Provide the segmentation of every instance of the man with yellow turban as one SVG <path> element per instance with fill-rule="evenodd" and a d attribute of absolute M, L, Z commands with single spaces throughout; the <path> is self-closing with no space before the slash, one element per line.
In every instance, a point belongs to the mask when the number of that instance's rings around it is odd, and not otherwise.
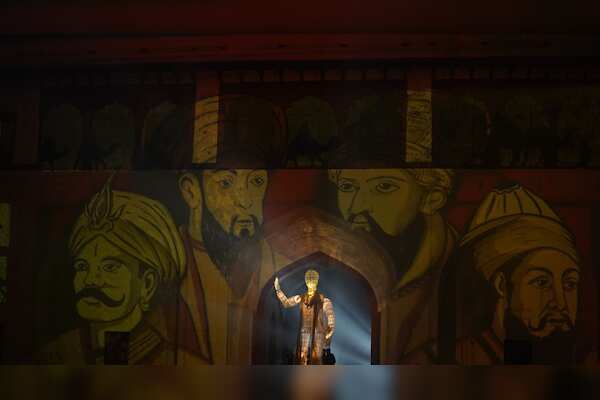
<path fill-rule="evenodd" d="M 168 331 L 175 326 L 167 321 L 161 307 L 178 297 L 178 285 L 185 272 L 185 251 L 177 229 L 170 215 L 160 203 L 136 194 L 111 190 L 110 181 L 91 200 L 75 224 L 69 243 L 69 247 L 74 275 L 73 281 L 77 312 L 83 323 L 81 327 L 64 333 L 44 350 L 44 361 L 74 364 L 103 364 L 106 332 L 129 333 L 127 360 L 128 364 L 176 364 L 176 350 L 169 338 L 175 337 Z"/>

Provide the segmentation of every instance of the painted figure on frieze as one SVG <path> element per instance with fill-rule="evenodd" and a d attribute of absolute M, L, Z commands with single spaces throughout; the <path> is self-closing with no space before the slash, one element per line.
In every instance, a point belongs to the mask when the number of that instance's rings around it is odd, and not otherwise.
<path fill-rule="evenodd" d="M 336 162 L 340 164 L 340 169 L 330 169 L 329 178 L 336 188 L 336 211 L 355 229 L 369 232 L 389 253 L 395 265 L 395 281 L 382 318 L 386 319 L 386 325 L 382 330 L 383 346 L 381 356 L 382 363 L 399 363 L 406 354 L 437 336 L 437 294 L 441 273 L 455 246 L 456 232 L 440 214 L 453 187 L 453 171 L 445 169 L 428 169 L 398 168 L 402 161 L 402 138 L 399 133 L 390 132 L 386 135 L 368 136 L 368 125 L 349 147 L 339 149 Z M 413 152 L 416 160 L 429 152 L 425 144 L 407 142 L 406 152 Z M 361 169 L 366 164 L 371 169 Z"/>
<path fill-rule="evenodd" d="M 288 166 L 297 167 L 324 167 L 327 162 L 327 155 L 339 145 L 338 124 L 333 107 L 326 101 L 316 97 L 309 96 L 297 100 L 290 105 L 286 112 L 289 141 L 286 157 Z"/>
<path fill-rule="evenodd" d="M 103 364 L 106 332 L 129 333 L 129 342 L 127 360 L 129 364 L 176 364 L 176 349 L 173 344 L 174 325 L 162 308 L 176 297 L 178 284 L 185 272 L 185 251 L 177 229 L 169 214 L 161 204 L 149 198 L 132 193 L 111 190 L 110 180 L 89 202 L 75 224 L 69 242 L 69 251 L 72 258 L 73 278 L 77 313 L 81 319 L 81 327 L 65 333 L 45 348 L 40 356 L 40 361 L 55 363 L 84 364 Z"/>
<path fill-rule="evenodd" d="M 575 362 L 575 332 L 579 295 L 579 284 L 582 277 L 579 255 L 572 235 L 549 205 L 531 191 L 514 182 L 496 187 L 484 200 L 473 216 L 457 254 L 457 278 L 458 296 L 461 297 L 457 326 L 461 330 L 467 330 L 470 334 L 457 340 L 454 349 L 455 362 L 465 365 L 488 365 L 509 363 L 560 364 Z"/>
<path fill-rule="evenodd" d="M 90 169 L 108 169 L 131 168 L 136 141 L 134 116 L 130 108 L 116 102 L 102 108 L 94 113 L 89 134 L 85 135 L 78 155 L 77 168 Z"/>
<path fill-rule="evenodd" d="M 529 190 L 517 184 L 499 187 L 490 193 L 476 212 L 460 245 L 461 265 L 472 267 L 474 273 L 480 273 L 488 284 L 495 301 L 491 325 L 477 336 L 459 340 L 456 347 L 457 362 L 464 364 L 495 364 L 504 362 L 505 341 L 530 343 L 532 363 L 549 364 L 574 362 L 575 346 L 575 326 L 578 306 L 579 282 L 581 278 L 580 259 L 573 237 L 559 217 L 544 201 Z"/>
<path fill-rule="evenodd" d="M 500 163 L 498 154 L 499 148 L 498 143 L 494 143 L 495 136 L 492 135 L 492 117 L 484 102 L 472 96 L 467 95 L 463 96 L 450 95 L 442 92 L 435 92 L 432 115 L 433 135 L 432 139 L 433 143 L 432 148 L 433 158 L 442 165 L 459 166 L 477 166 L 488 165 L 492 167 L 496 166 Z"/>
<path fill-rule="evenodd" d="M 338 209 L 353 228 L 367 231 L 390 253 L 395 265 L 396 279 L 392 293 L 387 305 L 389 316 L 387 331 L 382 332 L 387 336 L 388 349 L 383 359 L 387 363 L 399 362 L 404 355 L 437 335 L 437 289 L 441 272 L 454 248 L 456 234 L 439 213 L 444 204 L 451 185 L 451 174 L 444 170 L 380 169 L 359 170 L 348 169 L 339 171 L 334 177 L 337 187 Z"/>
<path fill-rule="evenodd" d="M 71 169 L 75 168 L 80 149 L 82 142 L 84 125 L 82 113 L 79 109 L 71 104 L 61 104 L 47 111 L 42 121 L 40 144 L 38 154 L 41 167 L 45 169 Z"/>
<path fill-rule="evenodd" d="M 253 314 L 258 302 L 259 291 L 274 274 L 279 263 L 269 244 L 262 238 L 263 212 L 263 203 L 268 180 L 267 170 L 261 169 L 218 169 L 185 173 L 179 182 L 181 193 L 190 210 L 188 225 L 181 228 L 188 254 L 188 273 L 181 288 L 183 297 L 189 305 L 194 325 L 194 330 L 205 360 L 209 363 L 249 363 Z"/>
<path fill-rule="evenodd" d="M 307 293 L 300 295 L 296 295 L 288 298 L 281 289 L 278 278 L 275 278 L 274 285 L 275 291 L 278 298 L 282 305 L 286 308 L 293 307 L 300 304 L 300 324 L 297 343 L 296 354 L 296 363 L 306 365 L 323 364 L 325 352 L 325 358 L 331 357 L 330 346 L 335 329 L 335 315 L 331 300 L 317 291 L 319 276 L 317 271 L 310 269 L 305 274 L 305 281 L 307 288 Z"/>
<path fill-rule="evenodd" d="M 231 141 L 224 144 L 219 155 L 220 162 L 211 169 L 185 172 L 179 179 L 179 189 L 189 211 L 187 224 L 180 228 L 188 256 L 188 271 L 181 288 L 181 294 L 191 313 L 193 326 L 180 326 L 180 330 L 191 333 L 186 343 L 196 342 L 200 350 L 200 356 L 206 363 L 223 364 L 250 364 L 253 326 L 253 320 L 261 290 L 280 267 L 288 263 L 274 252 L 263 236 L 263 204 L 269 180 L 262 152 L 249 144 L 246 148 L 243 138 L 249 135 L 247 130 L 253 126 L 250 122 L 257 112 L 253 107 L 243 114 L 243 108 L 229 103 L 222 107 L 218 122 L 220 127 L 240 139 L 239 143 Z M 230 168 L 231 164 L 249 167 L 243 168 Z M 275 118 L 276 114 L 264 111 L 263 116 L 267 114 Z"/>

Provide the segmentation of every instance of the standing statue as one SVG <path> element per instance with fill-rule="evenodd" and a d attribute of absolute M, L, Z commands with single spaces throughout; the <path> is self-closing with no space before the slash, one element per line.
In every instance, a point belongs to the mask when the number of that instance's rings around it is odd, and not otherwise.
<path fill-rule="evenodd" d="M 319 275 L 316 271 L 311 269 L 305 273 L 305 281 L 308 291 L 302 295 L 296 295 L 288 299 L 281 289 L 279 283 L 278 278 L 275 278 L 274 285 L 277 296 L 284 307 L 287 308 L 302 304 L 300 308 L 300 315 L 301 319 L 296 352 L 296 362 L 303 365 L 314 364 L 333 364 L 335 362 L 329 348 L 335 328 L 335 317 L 332 302 L 322 294 L 317 292 L 317 288 Z M 325 360 L 323 357 L 325 352 Z"/>

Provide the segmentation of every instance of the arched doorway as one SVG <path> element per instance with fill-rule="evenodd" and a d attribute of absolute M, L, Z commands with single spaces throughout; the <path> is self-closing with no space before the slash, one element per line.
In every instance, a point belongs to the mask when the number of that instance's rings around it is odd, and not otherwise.
<path fill-rule="evenodd" d="M 321 252 L 317 252 L 292 263 L 282 269 L 278 274 L 282 288 L 288 296 L 305 293 L 304 273 L 311 268 L 318 270 L 320 277 L 318 290 L 333 301 L 336 318 L 336 330 L 331 348 L 336 357 L 338 364 L 375 364 L 379 362 L 379 313 L 375 293 L 365 278 L 356 271 L 343 263 Z M 272 283 L 263 289 L 260 297 L 255 319 L 253 339 L 253 364 L 286 364 L 292 362 L 295 349 L 300 318 L 298 308 L 283 309 L 275 295 Z"/>
<path fill-rule="evenodd" d="M 390 350 L 387 344 L 391 342 L 387 326 L 390 315 L 386 303 L 394 281 L 394 265 L 386 250 L 370 235 L 364 232 L 352 230 L 346 222 L 319 209 L 311 207 L 298 207 L 265 224 L 266 239 L 275 253 L 286 261 L 278 265 L 274 273 L 281 278 L 283 272 L 298 269 L 298 288 L 283 286 L 284 289 L 298 291 L 286 293 L 290 295 L 303 292 L 303 266 L 311 261 L 311 257 L 315 257 L 326 265 L 336 265 L 339 276 L 353 275 L 354 279 L 365 283 L 371 294 L 364 297 L 373 296 L 377 312 L 371 312 L 371 348 L 371 362 L 376 363 L 388 359 Z M 277 339 L 266 339 L 264 334 L 256 333 L 253 338 L 253 363 L 267 363 L 269 359 L 276 360 L 278 356 L 269 356 L 268 350 L 263 346 L 272 346 L 271 354 L 279 354 Z M 258 298 L 256 310 L 262 312 L 262 316 L 256 315 L 254 328 L 259 331 L 269 325 L 274 329 L 285 329 L 277 323 L 279 317 L 276 313 L 258 309 L 262 298 Z M 274 300 L 273 285 L 273 275 L 262 289 L 261 293 L 268 293 Z M 338 340 L 337 333 L 334 341 Z"/>

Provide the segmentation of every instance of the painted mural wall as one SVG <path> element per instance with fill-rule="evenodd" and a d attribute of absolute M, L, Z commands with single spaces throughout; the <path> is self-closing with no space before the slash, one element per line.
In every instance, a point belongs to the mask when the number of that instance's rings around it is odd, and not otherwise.
<path fill-rule="evenodd" d="M 359 69 L 339 74 L 309 70 L 226 74 L 192 84 L 189 80 L 162 77 L 145 86 L 143 77 L 104 87 L 91 97 L 88 86 L 74 82 L 68 89 L 45 86 L 40 94 L 38 163 L 34 170 L 13 170 L 0 173 L 0 308 L 4 361 L 13 363 L 194 365 L 199 364 L 291 364 L 303 350 L 297 315 L 305 299 L 304 271 L 315 268 L 321 277 L 318 286 L 338 317 L 333 325 L 325 311 L 322 334 L 340 361 L 394 364 L 458 364 L 462 365 L 598 363 L 598 247 L 600 173 L 593 168 L 600 116 L 596 111 L 594 86 L 545 84 L 496 86 L 471 82 L 433 82 L 428 91 L 416 90 L 398 69 Z"/>

